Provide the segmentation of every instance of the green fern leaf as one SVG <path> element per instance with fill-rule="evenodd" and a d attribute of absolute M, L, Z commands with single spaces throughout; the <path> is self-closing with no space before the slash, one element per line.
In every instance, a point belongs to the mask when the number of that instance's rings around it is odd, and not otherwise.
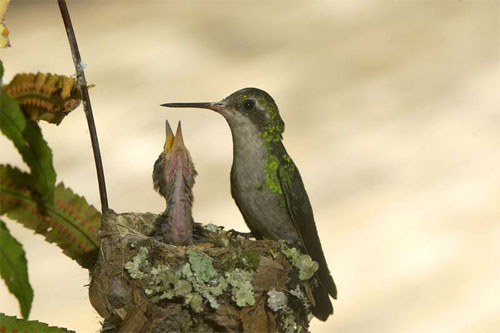
<path fill-rule="evenodd" d="M 52 205 L 54 198 L 54 187 L 56 179 L 56 175 L 52 161 L 52 153 L 47 143 L 42 136 L 40 128 L 36 122 L 25 118 L 16 101 L 0 90 L 0 130 L 12 141 L 24 160 L 30 168 L 35 181 L 36 188 L 41 198 L 42 205 Z"/>
<path fill-rule="evenodd" d="M 64 328 L 50 326 L 47 324 L 32 320 L 28 321 L 28 320 L 19 319 L 15 317 L 6 315 L 0 312 L 0 332 L 29 332 L 58 333 L 75 332 Z"/>
<path fill-rule="evenodd" d="M 0 275 L 4 280 L 10 292 L 15 295 L 20 305 L 23 318 L 28 318 L 33 299 L 33 290 L 29 282 L 27 262 L 24 250 L 22 246 L 10 233 L 5 223 L 0 218 Z"/>
<path fill-rule="evenodd" d="M 32 177 L 28 174 L 10 166 L 0 165 L 0 214 L 7 214 L 8 217 L 45 236 L 46 240 L 54 243 L 60 247 L 66 255 L 75 260 L 84 268 L 91 268 L 95 262 L 98 248 L 97 233 L 100 226 L 101 214 L 93 206 L 88 204 L 84 198 L 76 194 L 70 189 L 65 187 L 63 183 L 59 183 L 55 189 L 55 204 L 45 208 L 44 215 L 40 212 L 33 194 L 34 190 Z"/>

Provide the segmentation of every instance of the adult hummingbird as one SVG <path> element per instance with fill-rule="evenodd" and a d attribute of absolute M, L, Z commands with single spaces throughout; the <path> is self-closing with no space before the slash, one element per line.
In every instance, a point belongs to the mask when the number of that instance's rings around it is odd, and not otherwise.
<path fill-rule="evenodd" d="M 251 232 L 257 239 L 266 238 L 274 240 L 284 239 L 292 245 L 301 247 L 320 266 L 316 274 L 320 284 L 313 290 L 314 301 L 313 314 L 324 322 L 334 311 L 328 295 L 336 298 L 337 290 L 328 268 L 317 231 L 310 202 L 298 169 L 288 154 L 282 142 L 282 134 L 284 130 L 284 123 L 279 113 L 278 108 L 272 97 L 264 91 L 256 88 L 244 88 L 232 94 L 219 102 L 195 103 L 167 103 L 161 105 L 166 107 L 197 108 L 210 109 L 222 115 L 228 123 L 232 134 L 233 144 L 233 162 L 231 172 L 231 193 Z"/>

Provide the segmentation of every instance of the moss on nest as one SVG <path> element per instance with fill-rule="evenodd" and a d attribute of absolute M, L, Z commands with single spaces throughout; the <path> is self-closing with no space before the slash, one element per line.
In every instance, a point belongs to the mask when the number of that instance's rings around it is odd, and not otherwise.
<path fill-rule="evenodd" d="M 181 332 L 200 331 L 206 332 L 259 331 L 307 331 L 310 319 L 311 289 L 310 283 L 316 283 L 313 274 L 317 267 L 316 263 L 296 249 L 288 247 L 285 243 L 266 240 L 250 240 L 213 225 L 197 225 L 194 231 L 194 244 L 190 246 L 175 246 L 161 243 L 150 237 L 154 232 L 155 221 L 159 216 L 152 214 L 117 214 L 110 212 L 104 216 L 101 234 L 101 255 L 92 273 L 90 299 L 97 311 L 106 319 L 102 328 L 111 331 L 177 331 Z"/>

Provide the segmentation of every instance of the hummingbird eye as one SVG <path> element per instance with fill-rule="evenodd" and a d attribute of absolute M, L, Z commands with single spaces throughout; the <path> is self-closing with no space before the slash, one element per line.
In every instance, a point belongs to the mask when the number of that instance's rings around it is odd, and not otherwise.
<path fill-rule="evenodd" d="M 244 110 L 249 111 L 253 110 L 255 107 L 255 101 L 251 99 L 246 99 L 242 104 Z"/>

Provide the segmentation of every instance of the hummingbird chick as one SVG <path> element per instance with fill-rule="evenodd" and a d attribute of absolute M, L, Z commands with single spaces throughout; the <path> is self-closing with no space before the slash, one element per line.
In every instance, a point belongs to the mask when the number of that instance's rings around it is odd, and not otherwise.
<path fill-rule="evenodd" d="M 282 142 L 282 134 L 284 130 L 284 124 L 273 98 L 265 91 L 255 88 L 243 88 L 219 102 L 197 103 L 169 103 L 161 105 L 168 107 L 199 108 L 210 109 L 222 115 L 230 126 L 233 142 L 233 162 L 231 172 L 231 193 L 249 229 L 257 239 L 266 238 L 274 240 L 282 239 L 293 245 L 303 249 L 319 266 L 316 276 L 319 283 L 313 290 L 314 302 L 312 312 L 316 317 L 324 321 L 334 312 L 329 296 L 337 298 L 337 290 L 328 268 L 317 231 L 311 205 L 298 169 L 287 152 Z"/>
<path fill-rule="evenodd" d="M 194 221 L 192 215 L 192 209 L 193 197 L 192 188 L 195 182 L 196 171 L 189 152 L 184 145 L 180 121 L 178 125 L 175 137 L 167 120 L 166 123 L 166 138 L 163 150 L 154 164 L 153 177 L 153 181 L 154 189 L 160 193 L 166 200 L 167 207 L 158 222 L 156 237 L 163 242 L 175 245 L 187 245 L 192 244 L 192 237 Z"/>

